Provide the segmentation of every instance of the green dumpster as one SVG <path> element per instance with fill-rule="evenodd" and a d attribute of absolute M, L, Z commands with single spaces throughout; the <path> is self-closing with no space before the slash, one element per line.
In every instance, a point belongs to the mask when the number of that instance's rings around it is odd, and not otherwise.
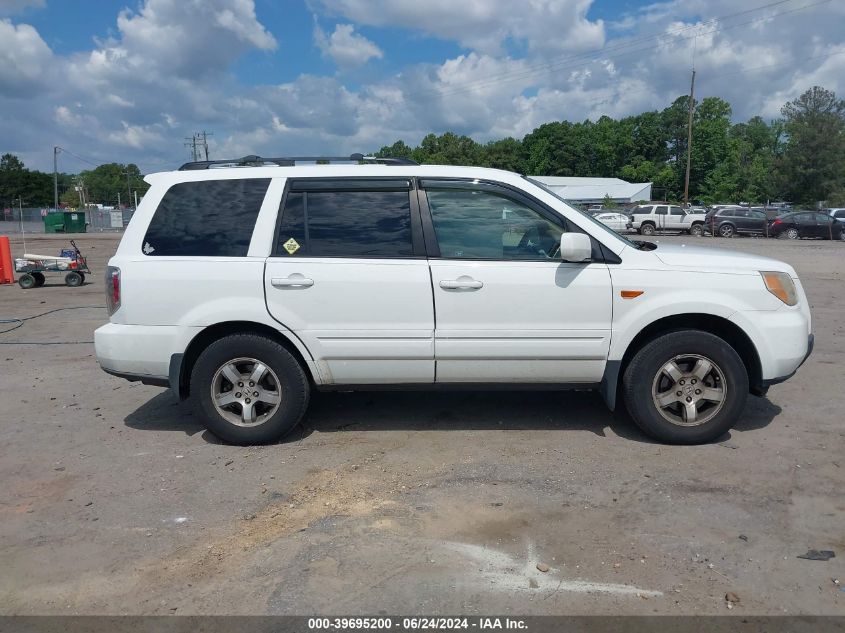
<path fill-rule="evenodd" d="M 49 213 L 44 217 L 45 233 L 86 233 L 85 211 L 66 211 Z"/>
<path fill-rule="evenodd" d="M 86 233 L 85 211 L 75 211 L 73 212 L 65 212 L 64 215 L 65 216 L 64 225 L 66 233 Z"/>
<path fill-rule="evenodd" d="M 45 233 L 61 233 L 65 232 L 65 224 L 64 213 L 60 212 L 55 213 L 48 213 L 44 218 Z"/>

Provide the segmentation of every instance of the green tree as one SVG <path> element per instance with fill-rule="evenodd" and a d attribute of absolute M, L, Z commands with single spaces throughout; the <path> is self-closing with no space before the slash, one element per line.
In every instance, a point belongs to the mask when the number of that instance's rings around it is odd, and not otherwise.
<path fill-rule="evenodd" d="M 525 164 L 522 143 L 514 138 L 509 137 L 501 140 L 491 141 L 482 147 L 481 158 L 480 164 L 484 166 L 512 171 L 522 174 L 525 170 Z"/>
<path fill-rule="evenodd" d="M 379 151 L 375 153 L 375 156 L 380 157 L 411 158 L 413 150 L 401 139 L 389 146 L 383 146 Z"/>
<path fill-rule="evenodd" d="M 784 128 L 787 138 L 785 150 L 780 163 L 780 178 L 787 195 L 796 202 L 811 206 L 817 201 L 826 200 L 833 194 L 845 188 L 845 101 L 836 98 L 835 93 L 815 85 L 796 99 L 784 105 L 781 111 L 784 118 Z"/>
<path fill-rule="evenodd" d="M 87 199 L 89 203 L 112 205 L 116 205 L 119 198 L 122 204 L 133 204 L 134 200 L 129 200 L 129 192 L 139 191 L 139 196 L 149 188 L 144 181 L 139 169 L 136 164 L 129 164 L 107 163 L 99 166 L 92 170 L 80 172 L 80 177 L 84 183 L 87 191 Z"/>
<path fill-rule="evenodd" d="M 15 206 L 20 197 L 23 206 L 35 207 L 52 205 L 53 197 L 53 176 L 40 172 L 27 169 L 22 161 L 15 155 L 6 152 L 0 159 L 0 204 L 7 206 Z"/>

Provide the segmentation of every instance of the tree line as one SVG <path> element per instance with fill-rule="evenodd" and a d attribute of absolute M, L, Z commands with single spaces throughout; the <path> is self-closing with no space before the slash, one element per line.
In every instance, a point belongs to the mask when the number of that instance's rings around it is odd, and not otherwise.
<path fill-rule="evenodd" d="M 743 201 L 760 204 L 780 199 L 811 207 L 821 200 L 831 205 L 845 205 L 845 101 L 838 99 L 834 92 L 816 86 L 782 107 L 780 119 L 768 121 L 757 115 L 745 122 L 731 123 L 732 105 L 719 97 L 708 97 L 694 104 L 690 183 L 690 199 L 707 203 Z M 450 133 L 426 135 L 418 146 L 411 148 L 402 139 L 380 149 L 376 155 L 410 158 L 420 163 L 487 166 L 533 175 L 599 177 L 616 177 L 632 182 L 653 182 L 653 196 L 675 202 L 683 197 L 688 135 L 689 98 L 683 95 L 662 111 L 652 111 L 617 119 L 603 116 L 596 121 L 570 122 L 565 120 L 545 123 L 520 139 L 506 138 L 481 144 L 466 136 Z"/>
<path fill-rule="evenodd" d="M 136 164 L 107 163 L 77 174 L 59 173 L 57 178 L 60 204 L 77 209 L 83 196 L 86 202 L 114 206 L 120 202 L 125 205 L 129 202 L 129 190 L 138 192 L 139 197 L 149 188 Z M 10 153 L 0 156 L 0 205 L 6 208 L 21 206 L 26 207 L 52 207 L 54 203 L 54 174 L 28 169 L 18 157 Z"/>
<path fill-rule="evenodd" d="M 811 207 L 821 200 L 830 205 L 845 205 L 845 101 L 818 85 L 781 107 L 781 117 L 770 122 L 757 115 L 745 122 L 731 123 L 732 106 L 719 97 L 708 97 L 694 104 L 690 198 L 707 203 L 743 201 L 760 204 L 780 199 Z M 376 155 L 411 158 L 420 163 L 487 166 L 533 175 L 599 177 L 616 177 L 633 182 L 653 182 L 653 197 L 677 202 L 682 197 L 686 163 L 689 98 L 681 95 L 667 108 L 617 119 L 604 116 L 595 121 L 553 121 L 539 126 L 521 139 L 507 138 L 481 144 L 469 137 L 448 132 L 440 135 L 429 134 L 413 149 L 401 140 L 380 149 Z M 128 189 L 142 193 L 148 188 L 137 165 L 110 163 L 76 174 L 59 174 L 60 201 L 71 207 L 79 206 L 80 187 L 87 202 L 114 205 L 127 202 Z M 0 206 L 16 206 L 19 197 L 25 207 L 47 207 L 53 204 L 53 174 L 27 169 L 19 157 L 6 153 L 0 159 Z"/>

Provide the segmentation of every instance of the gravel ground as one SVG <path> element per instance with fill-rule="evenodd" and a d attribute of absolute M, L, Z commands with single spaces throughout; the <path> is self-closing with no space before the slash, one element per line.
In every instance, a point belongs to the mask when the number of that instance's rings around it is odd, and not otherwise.
<path fill-rule="evenodd" d="M 577 614 L 845 614 L 845 428 L 838 394 L 843 385 L 843 281 L 845 243 L 663 237 L 659 241 L 684 241 L 771 255 L 790 262 L 800 273 L 813 308 L 816 351 L 794 379 L 772 388 L 767 398 L 750 398 L 741 423 L 718 443 L 695 447 L 667 447 L 648 440 L 620 413 L 610 414 L 596 393 L 316 393 L 303 427 L 282 444 L 246 449 L 219 444 L 169 392 L 114 378 L 98 370 L 91 334 L 107 318 L 103 308 L 62 311 L 32 321 L 0 337 L 3 366 L 0 388 L 0 614 L 350 614 L 354 613 Z M 71 289 L 57 283 L 25 292 L 16 286 L 0 286 L 0 318 L 28 316 L 66 306 L 103 306 L 101 270 L 118 243 L 115 235 L 89 235 L 76 240 L 96 270 L 83 288 Z M 59 251 L 67 238 L 27 237 L 29 251 Z M 825 562 L 796 558 L 811 549 L 835 551 L 837 557 Z M 736 593 L 739 603 L 727 603 L 726 592 Z"/>

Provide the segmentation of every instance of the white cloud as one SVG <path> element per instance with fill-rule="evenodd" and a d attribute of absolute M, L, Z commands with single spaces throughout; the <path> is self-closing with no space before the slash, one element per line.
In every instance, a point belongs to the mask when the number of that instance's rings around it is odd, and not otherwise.
<path fill-rule="evenodd" d="M 18 14 L 30 9 L 39 9 L 45 7 L 45 0 L 0 0 L 0 16 L 6 16 Z"/>
<path fill-rule="evenodd" d="M 373 58 L 383 58 L 383 52 L 377 45 L 365 37 L 355 32 L 353 24 L 337 24 L 333 32 L 329 36 L 315 22 L 314 33 L 315 42 L 323 55 L 332 59 L 339 68 L 344 69 L 356 68 L 364 64 Z"/>
<path fill-rule="evenodd" d="M 430 0 L 426 3 L 415 0 L 313 0 L 330 15 L 340 15 L 356 23 L 377 26 L 393 26 L 424 32 L 435 37 L 458 42 L 464 47 L 485 53 L 498 54 L 509 39 L 526 44 L 529 50 L 542 53 L 581 50 L 601 46 L 604 41 L 604 28 L 601 20 L 591 21 L 585 16 L 593 0 L 461 0 Z"/>
<path fill-rule="evenodd" d="M 374 73 L 383 63 L 356 73 L 357 84 L 345 83 L 343 75 L 321 76 L 306 73 L 292 79 L 255 86 L 241 84 L 231 73 L 232 64 L 247 51 L 274 51 L 277 40 L 258 19 L 251 0 L 146 0 L 137 11 L 120 13 L 115 34 L 88 51 L 67 56 L 55 55 L 32 26 L 0 20 L 0 40 L 16 45 L 0 47 L 0 151 L 13 151 L 34 167 L 51 168 L 51 145 L 60 145 L 90 159 L 138 162 L 144 170 L 171 168 L 186 159 L 182 139 L 200 129 L 214 130 L 213 157 L 370 151 L 401 138 L 414 145 L 428 132 L 469 134 L 480 141 L 525 134 L 544 122 L 627 115 L 664 107 L 689 90 L 689 70 L 695 48 L 698 97 L 719 96 L 729 100 L 738 120 L 757 114 L 776 118 L 781 105 L 816 83 L 845 94 L 845 36 L 839 31 L 845 17 L 845 2 L 836 2 L 778 17 L 776 12 L 803 6 L 799 0 L 763 11 L 712 22 L 712 18 L 738 12 L 734 0 L 676 0 L 620 17 L 604 47 L 604 25 L 588 19 L 589 0 L 464 1 L 431 0 L 426 6 L 400 0 L 310 0 L 322 23 L 341 15 L 345 21 L 323 34 L 322 49 L 343 70 L 383 56 L 390 62 L 391 48 L 380 49 L 357 31 L 358 25 L 407 29 L 408 40 L 424 35 L 448 39 L 473 49 L 432 63 L 409 65 L 381 78 Z M 87 168 L 69 163 L 62 169 Z"/>
<path fill-rule="evenodd" d="M 32 92 L 36 92 L 46 85 L 50 75 L 52 52 L 34 27 L 26 24 L 14 25 L 8 20 L 0 20 L 0 91 L 0 95 L 22 98 L 29 98 Z"/>

